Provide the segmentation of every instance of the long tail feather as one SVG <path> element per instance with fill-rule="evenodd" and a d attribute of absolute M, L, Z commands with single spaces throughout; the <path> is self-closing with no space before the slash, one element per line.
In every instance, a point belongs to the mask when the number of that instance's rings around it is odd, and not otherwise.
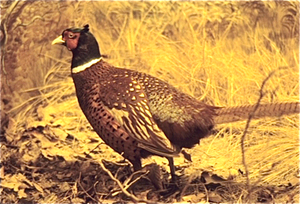
<path fill-rule="evenodd" d="M 260 104 L 254 113 L 253 112 L 256 106 L 257 105 L 247 105 L 231 107 L 226 107 L 215 110 L 217 115 L 214 118 L 215 125 L 216 124 L 218 124 L 234 122 L 248 119 L 250 114 L 253 114 L 252 119 L 256 119 L 264 117 L 278 117 L 283 115 L 298 114 L 300 109 L 300 103 L 298 102 L 287 102 L 283 103 Z"/>

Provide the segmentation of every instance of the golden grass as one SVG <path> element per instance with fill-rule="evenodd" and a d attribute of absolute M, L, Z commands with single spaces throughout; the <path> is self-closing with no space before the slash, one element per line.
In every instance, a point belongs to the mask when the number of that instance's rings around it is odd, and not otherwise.
<path fill-rule="evenodd" d="M 261 83 L 272 71 L 277 70 L 275 75 L 267 83 L 262 103 L 299 100 L 299 40 L 295 38 L 273 40 L 269 36 L 273 28 L 261 22 L 254 28 L 245 22 L 252 21 L 249 13 L 236 12 L 232 14 L 228 11 L 227 2 L 125 2 L 80 2 L 74 8 L 79 15 L 74 16 L 74 26 L 81 26 L 89 22 L 91 30 L 98 40 L 101 49 L 101 53 L 109 56 L 107 61 L 116 66 L 124 67 L 148 73 L 166 81 L 184 92 L 208 103 L 220 106 L 228 106 L 254 103 L 258 100 Z M 287 183 L 297 178 L 299 170 L 299 141 L 298 134 L 299 120 L 298 115 L 272 119 L 268 118 L 257 121 L 251 121 L 251 126 L 246 138 L 246 160 L 249 170 L 251 183 L 275 185 Z M 53 47 L 44 57 L 45 64 L 49 65 L 49 69 L 43 80 L 43 84 L 33 90 L 40 92 L 37 96 L 12 109 L 9 113 L 14 113 L 16 122 L 15 132 L 21 131 L 28 123 L 29 118 L 37 118 L 36 109 L 41 104 L 50 123 L 51 119 L 64 121 L 59 123 L 75 136 L 81 135 L 80 130 L 88 125 L 77 104 L 72 81 L 69 75 L 69 65 L 70 55 L 64 59 L 58 58 L 56 52 L 62 48 Z M 245 126 L 245 122 L 217 126 L 219 131 L 216 135 L 202 140 L 200 145 L 191 150 L 193 159 L 193 163 L 184 171 L 188 174 L 200 174 L 202 170 L 208 170 L 226 177 L 232 175 L 243 183 L 246 179 L 239 174 L 238 170 L 244 171 L 240 142 L 241 135 Z M 183 159 L 175 159 L 175 163 L 183 166 Z M 278 46 L 278 42 L 284 42 L 285 48 Z M 83 132 L 92 136 L 97 137 L 95 133 L 89 132 Z M 99 155 L 99 157 L 110 157 L 107 155 Z M 237 198 L 236 202 L 241 202 L 241 198 Z M 231 2 L 236 7 L 238 2 Z M 272 2 L 264 4 L 276 5 Z M 120 157 L 114 153 L 114 157 Z M 46 61 L 51 58 L 51 62 Z"/>

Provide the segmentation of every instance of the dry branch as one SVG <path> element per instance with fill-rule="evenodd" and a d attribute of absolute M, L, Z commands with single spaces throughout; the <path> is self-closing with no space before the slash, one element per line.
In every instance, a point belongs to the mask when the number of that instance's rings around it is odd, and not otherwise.
<path fill-rule="evenodd" d="M 120 188 L 123 193 L 127 196 L 131 198 L 134 202 L 143 202 L 147 203 L 148 201 L 141 199 L 138 198 L 134 195 L 130 193 L 125 189 L 120 181 L 112 175 L 112 173 L 104 166 L 103 161 L 104 160 L 101 160 L 100 165 L 103 170 L 108 174 L 113 181 L 115 181 Z"/>
<path fill-rule="evenodd" d="M 241 142 L 242 160 L 245 169 L 245 173 L 247 181 L 246 186 L 247 184 L 248 193 L 247 197 L 250 197 L 251 193 L 250 183 L 248 165 L 247 167 L 245 151 L 245 146 L 244 144 L 248 129 L 249 129 L 251 120 L 259 106 L 262 99 L 264 95 L 263 90 L 266 83 L 274 74 L 277 71 L 275 70 L 274 70 L 266 77 L 262 83 L 260 90 L 260 94 L 258 99 L 253 110 L 249 115 L 243 134 L 241 138 Z"/>

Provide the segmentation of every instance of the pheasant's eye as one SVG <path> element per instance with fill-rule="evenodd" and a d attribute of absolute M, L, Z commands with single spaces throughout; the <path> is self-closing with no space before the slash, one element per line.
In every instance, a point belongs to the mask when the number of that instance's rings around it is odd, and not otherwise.
<path fill-rule="evenodd" d="M 69 33 L 68 36 L 68 38 L 72 39 L 73 38 L 76 36 L 72 33 Z"/>

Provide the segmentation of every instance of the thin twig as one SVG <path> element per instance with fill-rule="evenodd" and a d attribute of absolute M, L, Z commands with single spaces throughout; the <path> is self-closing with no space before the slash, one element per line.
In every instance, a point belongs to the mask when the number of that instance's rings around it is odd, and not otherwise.
<path fill-rule="evenodd" d="M 61 60 L 47 54 L 39 54 L 39 56 L 48 58 L 57 61 L 55 62 L 59 62 L 63 64 L 69 65 L 69 62 L 64 61 L 66 60 Z"/>
<path fill-rule="evenodd" d="M 124 187 L 124 189 L 127 189 L 139 180 L 149 173 L 149 171 L 146 171 L 146 172 L 139 176 L 131 182 Z"/>
<path fill-rule="evenodd" d="M 177 200 L 181 201 L 183 196 L 184 196 L 184 194 L 186 190 L 191 183 L 194 178 L 194 177 L 195 176 L 191 175 L 188 180 L 187 182 L 183 188 L 179 196 L 179 199 Z"/>
<path fill-rule="evenodd" d="M 147 203 L 147 201 L 142 199 L 137 198 L 136 196 L 130 193 L 125 189 L 124 188 L 122 184 L 118 179 L 114 177 L 110 171 L 105 167 L 102 160 L 101 159 L 100 165 L 103 170 L 108 174 L 113 181 L 115 181 L 120 188 L 123 193 L 127 196 L 131 198 L 134 202 L 143 202 Z"/>
<path fill-rule="evenodd" d="M 147 171 L 143 174 L 139 176 L 131 182 L 130 183 L 128 182 L 132 179 L 132 175 L 133 175 L 136 173 L 140 173 L 140 171 L 137 171 L 135 172 L 132 174 L 131 173 L 130 180 L 129 179 L 125 182 L 123 183 L 127 183 L 125 185 L 123 184 L 124 185 L 124 189 L 126 190 L 135 183 L 147 174 L 150 172 L 148 171 Z M 119 192 L 115 192 L 111 195 L 115 196 L 118 195 L 121 191 L 117 191 Z"/>
<path fill-rule="evenodd" d="M 209 201 L 209 194 L 207 189 L 204 183 L 202 184 L 203 186 L 205 191 L 206 199 L 206 203 L 210 202 Z"/>
<path fill-rule="evenodd" d="M 89 194 L 84 188 L 81 184 L 80 181 L 81 177 L 81 173 L 80 171 L 79 178 L 78 177 L 77 182 L 75 184 L 77 183 L 86 195 L 91 199 L 96 202 L 99 202 Z"/>
<path fill-rule="evenodd" d="M 133 177 L 141 172 L 141 169 L 140 171 L 136 171 L 131 174 L 128 179 L 127 178 L 123 184 L 124 186 L 128 186 L 130 181 L 131 181 Z M 145 172 L 148 173 L 148 171 Z"/>
<path fill-rule="evenodd" d="M 246 162 L 245 149 L 245 140 L 247 133 L 248 130 L 250 126 L 250 123 L 256 111 L 257 110 L 264 95 L 263 90 L 266 83 L 274 74 L 276 70 L 274 70 L 268 75 L 262 83 L 260 90 L 260 94 L 258 99 L 252 112 L 250 112 L 247 121 L 243 134 L 241 138 L 241 144 L 242 158 L 242 162 L 244 166 L 245 170 L 245 173 L 247 181 L 247 185 L 248 193 L 247 197 L 249 197 L 251 193 L 250 185 L 249 172 L 248 167 Z"/>
<path fill-rule="evenodd" d="M 26 23 L 22 23 L 22 22 L 15 26 L 16 27 L 12 30 L 14 30 L 19 27 L 21 26 L 24 27 L 28 26 L 35 22 L 35 21 L 39 19 L 40 20 L 44 21 L 44 18 L 41 16 L 34 16 L 31 20 L 30 22 Z"/>

